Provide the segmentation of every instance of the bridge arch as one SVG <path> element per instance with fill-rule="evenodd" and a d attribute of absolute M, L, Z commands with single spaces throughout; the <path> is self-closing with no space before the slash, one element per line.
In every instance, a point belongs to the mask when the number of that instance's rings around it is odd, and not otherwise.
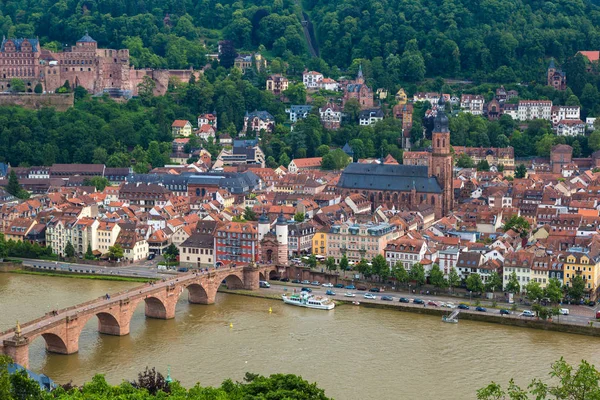
<path fill-rule="evenodd" d="M 196 283 L 192 283 L 186 287 L 188 290 L 188 301 L 193 304 L 208 304 L 209 297 L 206 289 L 200 284 Z"/>
<path fill-rule="evenodd" d="M 278 271 L 274 269 L 268 272 L 269 276 L 269 280 L 273 279 L 274 278 L 278 278 L 280 277 Z"/>
<path fill-rule="evenodd" d="M 100 312 L 96 314 L 98 321 L 98 332 L 105 334 L 121 336 L 130 333 L 128 332 L 123 332 L 123 328 L 119 320 L 112 313 L 106 312 Z"/>
<path fill-rule="evenodd" d="M 260 273 L 259 271 L 259 280 L 261 281 L 265 281 L 267 280 L 266 277 L 265 273 L 261 271 Z"/>
<path fill-rule="evenodd" d="M 145 303 L 145 314 L 147 317 L 161 319 L 168 319 L 167 314 L 167 309 L 165 305 L 162 300 L 158 298 L 153 296 L 149 296 L 144 299 Z"/>
<path fill-rule="evenodd" d="M 244 289 L 244 284 L 242 279 L 236 274 L 233 273 L 228 275 L 224 278 L 225 284 L 228 289 Z"/>
<path fill-rule="evenodd" d="M 57 334 L 51 332 L 47 332 L 40 335 L 45 341 L 45 347 L 48 352 L 56 353 L 61 354 L 69 354 L 66 342 L 62 337 Z"/>

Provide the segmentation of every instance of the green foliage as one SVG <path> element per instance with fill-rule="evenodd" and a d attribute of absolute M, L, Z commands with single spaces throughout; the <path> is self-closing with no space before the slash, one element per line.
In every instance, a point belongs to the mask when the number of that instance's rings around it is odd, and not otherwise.
<path fill-rule="evenodd" d="M 426 282 L 426 276 L 424 268 L 420 263 L 416 263 L 414 264 L 413 264 L 409 272 L 409 276 L 410 280 L 415 282 L 417 286 L 421 286 L 425 284 Z"/>
<path fill-rule="evenodd" d="M 179 250 L 175 244 L 171 243 L 165 250 L 164 253 L 169 255 L 173 257 L 175 257 L 179 255 Z"/>
<path fill-rule="evenodd" d="M 473 168 L 475 165 L 473 159 L 470 157 L 465 153 L 461 153 L 458 157 L 456 161 L 456 166 L 462 168 Z M 488 169 L 489 171 L 489 167 L 488 165 Z"/>
<path fill-rule="evenodd" d="M 460 277 L 457 272 L 455 268 L 452 267 L 448 275 L 448 283 L 451 288 L 453 288 L 459 286 L 461 282 Z"/>
<path fill-rule="evenodd" d="M 328 257 L 326 260 L 326 267 L 328 271 L 333 271 L 337 270 L 337 265 L 334 258 L 332 257 Z"/>
<path fill-rule="evenodd" d="M 551 379 L 551 383 L 546 383 L 539 379 L 533 379 L 527 389 L 522 389 L 514 383 L 513 379 L 509 380 L 509 385 L 506 391 L 502 389 L 501 385 L 493 382 L 486 387 L 482 388 L 477 391 L 477 400 L 484 400 L 505 399 L 516 400 L 541 399 L 549 398 L 578 400 L 595 399 L 600 398 L 600 374 L 593 365 L 584 360 L 579 365 L 576 369 L 562 358 L 553 364 L 549 375 Z"/>
<path fill-rule="evenodd" d="M 34 89 L 34 93 L 38 94 L 42 94 L 43 92 L 43 85 L 42 87 L 41 83 L 37 83 Z"/>
<path fill-rule="evenodd" d="M 555 304 L 560 302 L 563 297 L 562 282 L 556 278 L 550 278 L 544 290 L 545 297 L 549 298 L 551 302 Z"/>
<path fill-rule="evenodd" d="M 93 177 L 84 179 L 83 184 L 85 186 L 93 186 L 95 187 L 97 191 L 103 191 L 107 185 L 108 187 L 109 185 L 109 181 L 107 178 L 99 176 L 95 176 Z"/>
<path fill-rule="evenodd" d="M 246 207 L 244 211 L 244 212 L 243 216 L 246 221 L 257 221 L 258 219 L 256 212 L 251 208 L 250 207 Z"/>
<path fill-rule="evenodd" d="M 438 288 L 444 288 L 448 286 L 448 283 L 444 276 L 443 272 L 440 269 L 438 264 L 433 264 L 432 269 L 429 276 L 429 280 L 431 284 Z"/>
<path fill-rule="evenodd" d="M 340 270 L 344 271 L 349 270 L 349 263 L 347 258 L 345 254 L 344 254 L 341 259 L 339 264 Z"/>
<path fill-rule="evenodd" d="M 487 160 L 484 159 L 484 160 L 479 161 L 477 165 L 477 171 L 488 171 L 490 170 L 490 166 Z"/>
<path fill-rule="evenodd" d="M 316 268 L 317 264 L 317 260 L 314 254 L 311 254 L 308 259 L 307 264 L 311 269 L 312 269 Z"/>
<path fill-rule="evenodd" d="M 469 274 L 466 280 L 466 285 L 468 290 L 476 293 L 480 293 L 484 291 L 485 287 L 481 277 L 478 273 L 472 273 L 470 274 Z"/>
<path fill-rule="evenodd" d="M 488 292 L 493 292 L 497 290 L 501 290 L 502 288 L 502 279 L 499 274 L 495 271 L 493 271 L 488 278 L 485 284 L 485 290 Z"/>
<path fill-rule="evenodd" d="M 12 78 L 10 81 L 10 91 L 16 93 L 21 93 L 26 91 L 26 87 L 25 83 L 22 79 L 16 78 Z"/>
<path fill-rule="evenodd" d="M 404 284 L 408 283 L 410 278 L 408 272 L 404 267 L 401 262 L 397 262 L 393 267 L 391 273 L 393 278 L 400 284 Z"/>
<path fill-rule="evenodd" d="M 92 250 L 91 245 L 89 242 L 87 248 L 84 258 L 87 260 L 94 260 L 95 258 L 95 257 Z"/>
<path fill-rule="evenodd" d="M 124 255 L 124 251 L 120 244 L 116 243 L 114 246 L 110 246 L 108 249 L 108 254 L 110 259 L 113 260 L 121 259 Z"/>
<path fill-rule="evenodd" d="M 64 253 L 67 258 L 71 258 L 74 257 L 75 253 L 75 250 L 71 242 L 69 241 L 68 241 L 64 249 Z"/>
<path fill-rule="evenodd" d="M 517 279 L 517 276 L 515 271 L 513 271 L 509 277 L 509 281 L 506 285 L 505 289 L 507 292 L 515 294 L 520 292 L 520 285 Z"/>
<path fill-rule="evenodd" d="M 585 279 L 581 275 L 577 275 L 571 279 L 571 283 L 568 289 L 568 293 L 571 298 L 577 302 L 583 297 L 585 291 L 586 283 Z"/>
<path fill-rule="evenodd" d="M 520 179 L 525 178 L 527 174 L 527 170 L 524 164 L 519 164 L 515 169 L 515 178 Z"/>
<path fill-rule="evenodd" d="M 541 287 L 540 283 L 535 281 L 531 280 L 524 287 L 524 289 L 527 293 L 527 297 L 532 300 L 537 300 L 537 301 L 541 300 L 544 296 L 544 291 Z"/>
<path fill-rule="evenodd" d="M 373 258 L 371 262 L 372 262 L 372 268 L 373 274 L 377 275 L 381 281 L 386 281 L 390 275 L 390 268 L 384 256 L 379 254 Z"/>
<path fill-rule="evenodd" d="M 296 212 L 294 216 L 294 221 L 299 222 L 304 222 L 305 220 L 305 214 L 301 212 Z"/>
<path fill-rule="evenodd" d="M 512 229 L 514 231 L 520 234 L 521 238 L 526 238 L 530 230 L 530 225 L 528 221 L 523 217 L 517 216 L 516 214 L 511 216 L 509 220 L 504 224 L 503 230 L 506 232 Z"/>

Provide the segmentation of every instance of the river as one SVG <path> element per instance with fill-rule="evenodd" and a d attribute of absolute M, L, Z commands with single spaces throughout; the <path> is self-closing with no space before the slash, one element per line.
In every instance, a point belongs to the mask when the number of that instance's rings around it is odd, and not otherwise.
<path fill-rule="evenodd" d="M 81 333 L 79 353 L 68 356 L 44 353 L 44 339 L 38 338 L 30 345 L 30 369 L 45 373 L 57 382 L 81 384 L 97 373 L 105 374 L 109 381 L 117 385 L 122 379 L 133 379 L 147 366 L 154 366 L 164 373 L 170 365 L 172 377 L 188 387 L 196 383 L 218 386 L 226 378 L 241 380 L 246 371 L 263 374 L 293 373 L 315 382 L 335 399 L 473 399 L 476 390 L 493 380 L 505 385 L 512 376 L 523 386 L 533 377 L 545 378 L 552 362 L 563 356 L 573 364 L 583 359 L 600 364 L 600 339 L 591 337 L 503 326 L 462 320 L 459 324 L 443 324 L 438 317 L 342 305 L 329 312 L 298 308 L 275 301 L 218 293 L 216 304 L 208 306 L 188 304 L 185 292 L 177 306 L 176 317 L 172 320 L 145 319 L 143 305 L 139 306 L 132 319 L 130 335 L 122 337 L 99 335 L 96 330 L 97 322 L 92 318 Z M 46 309 L 76 304 L 109 292 L 120 291 L 139 284 L 133 283 L 61 278 L 0 273 L 0 329 L 11 327 L 16 319 L 26 321 L 40 316 Z"/>

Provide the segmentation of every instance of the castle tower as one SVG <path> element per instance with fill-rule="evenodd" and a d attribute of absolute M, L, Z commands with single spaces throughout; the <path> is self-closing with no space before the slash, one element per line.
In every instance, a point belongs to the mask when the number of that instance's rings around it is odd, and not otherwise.
<path fill-rule="evenodd" d="M 278 244 L 278 264 L 283 265 L 287 265 L 288 261 L 288 225 L 287 221 L 284 216 L 282 210 L 277 218 L 276 227 L 276 233 Z"/>
<path fill-rule="evenodd" d="M 436 178 L 442 190 L 441 202 L 435 202 L 435 212 L 437 219 L 447 215 L 452 208 L 453 204 L 453 189 L 452 181 L 453 175 L 452 156 L 450 150 L 450 141 L 449 120 L 445 113 L 445 100 L 442 95 L 438 101 L 437 114 L 434 121 L 434 127 L 432 133 L 432 148 L 431 167 L 430 174 Z"/>
<path fill-rule="evenodd" d="M 258 223 L 258 237 L 259 243 L 263 239 L 266 234 L 269 233 L 270 227 L 270 223 L 267 214 L 263 210 L 263 212 L 259 218 Z"/>

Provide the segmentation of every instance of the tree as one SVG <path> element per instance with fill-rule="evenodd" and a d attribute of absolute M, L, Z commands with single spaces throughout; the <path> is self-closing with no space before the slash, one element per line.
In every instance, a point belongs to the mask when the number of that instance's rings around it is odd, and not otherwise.
<path fill-rule="evenodd" d="M 520 292 L 520 285 L 517 279 L 517 276 L 515 271 L 513 271 L 509 277 L 509 281 L 506 285 L 505 289 L 507 292 L 515 294 Z"/>
<path fill-rule="evenodd" d="M 307 265 L 312 269 L 316 268 L 317 264 L 317 260 L 314 254 L 311 254 L 308 259 Z"/>
<path fill-rule="evenodd" d="M 540 379 L 533 379 L 530 385 L 528 386 L 529 392 L 521 388 L 514 383 L 514 379 L 510 379 L 507 392 L 499 384 L 492 382 L 487 386 L 478 390 L 477 395 L 477 400 L 498 400 L 502 399 L 519 400 L 526 400 L 530 398 L 527 394 L 531 394 L 535 399 L 546 399 L 550 398 L 568 400 L 583 400 L 600 398 L 600 384 L 599 386 L 600 372 L 595 367 L 583 359 L 576 370 L 562 358 L 553 364 L 549 375 L 553 379 L 551 384 L 545 383 Z"/>
<path fill-rule="evenodd" d="M 446 279 L 444 278 L 444 274 L 440 269 L 438 264 L 433 264 L 429 277 L 430 284 L 431 284 L 438 288 L 442 288 L 446 287 L 448 283 Z"/>
<path fill-rule="evenodd" d="M 247 207 L 246 207 L 243 215 L 245 220 L 250 221 L 255 221 L 258 219 L 257 216 L 256 212 L 251 209 L 253 208 Z"/>
<path fill-rule="evenodd" d="M 315 153 L 315 156 L 318 157 L 322 157 L 326 155 L 330 150 L 328 145 L 323 144 L 318 147 Z"/>
<path fill-rule="evenodd" d="M 544 288 L 545 297 L 549 298 L 551 302 L 555 304 L 560 302 L 563 297 L 562 285 L 560 281 L 556 278 L 550 278 L 547 285 L 545 289 Z"/>
<path fill-rule="evenodd" d="M 448 278 L 448 283 L 451 289 L 460 285 L 461 280 L 459 275 L 454 267 L 451 267 Z"/>
<path fill-rule="evenodd" d="M 138 378 L 136 381 L 132 381 L 131 384 L 134 388 L 145 389 L 150 395 L 154 396 L 160 391 L 166 393 L 170 393 L 171 391 L 169 384 L 165 379 L 163 375 L 155 370 L 155 368 L 149 369 L 147 366 L 144 372 L 138 374 Z"/>
<path fill-rule="evenodd" d="M 34 88 L 34 93 L 38 94 L 42 94 L 43 92 L 43 87 L 41 83 L 37 83 L 35 87 Z"/>
<path fill-rule="evenodd" d="M 390 274 L 390 269 L 384 256 L 379 254 L 372 259 L 372 267 L 373 273 L 379 277 L 380 281 L 386 281 Z"/>
<path fill-rule="evenodd" d="M 337 269 L 337 265 L 334 258 L 332 257 L 328 257 L 326 260 L 326 266 L 327 270 L 332 271 L 338 270 Z"/>
<path fill-rule="evenodd" d="M 164 253 L 169 255 L 173 257 L 173 258 L 177 257 L 180 253 L 179 250 L 175 244 L 171 243 L 165 250 Z"/>
<path fill-rule="evenodd" d="M 219 61 L 221 66 L 228 69 L 234 66 L 235 59 L 238 55 L 234 46 L 233 42 L 229 40 L 224 40 L 219 43 L 220 48 Z"/>
<path fill-rule="evenodd" d="M 391 273 L 393 278 L 399 283 L 397 284 L 404 284 L 408 283 L 409 279 L 409 274 L 406 270 L 401 262 L 397 262 L 392 269 Z"/>
<path fill-rule="evenodd" d="M 349 265 L 348 260 L 345 254 L 344 254 L 341 259 L 339 264 L 340 270 L 345 271 L 349 270 Z"/>
<path fill-rule="evenodd" d="M 293 84 L 289 85 L 287 90 L 283 91 L 283 93 L 288 99 L 292 104 L 306 104 L 306 89 L 303 83 Z"/>
<path fill-rule="evenodd" d="M 24 81 L 18 78 L 12 78 L 10 81 L 10 91 L 16 93 L 20 93 L 25 92 L 26 88 Z"/>
<path fill-rule="evenodd" d="M 305 214 L 301 212 L 296 212 L 294 216 L 294 221 L 299 222 L 304 222 L 305 220 Z"/>
<path fill-rule="evenodd" d="M 527 170 L 524 164 L 519 164 L 515 169 L 515 178 L 520 179 L 525 178 L 527 174 Z"/>
<path fill-rule="evenodd" d="M 85 186 L 93 186 L 95 187 L 97 191 L 103 191 L 110 183 L 108 179 L 104 177 L 99 176 L 95 176 L 91 178 L 85 178 L 83 182 L 84 187 Z"/>
<path fill-rule="evenodd" d="M 495 271 L 493 271 L 488 278 L 486 283 L 485 286 L 485 290 L 488 292 L 493 292 L 498 289 L 502 289 L 502 280 L 498 273 Z"/>
<path fill-rule="evenodd" d="M 488 171 L 490 170 L 490 166 L 487 160 L 484 159 L 484 160 L 479 161 L 477 165 L 477 171 Z"/>
<path fill-rule="evenodd" d="M 142 80 L 138 85 L 138 93 L 139 95 L 142 99 L 148 101 L 153 95 L 155 87 L 156 89 L 156 84 L 154 80 L 150 77 L 146 75 L 142 79 Z"/>
<path fill-rule="evenodd" d="M 9 174 L 8 182 L 6 187 L 6 191 L 10 194 L 14 196 L 18 197 L 22 190 L 21 186 L 20 185 L 16 174 L 14 169 L 11 169 L 10 173 Z"/>
<path fill-rule="evenodd" d="M 108 254 L 110 259 L 112 260 L 116 260 L 121 259 L 124 255 L 124 251 L 120 244 L 119 245 L 118 243 L 113 246 L 108 247 Z"/>
<path fill-rule="evenodd" d="M 478 273 L 473 273 L 469 274 L 466 280 L 466 285 L 468 290 L 471 291 L 475 293 L 481 293 L 485 290 L 484 284 L 481 277 Z"/>
<path fill-rule="evenodd" d="M 586 283 L 585 279 L 580 275 L 575 275 L 571 280 L 571 284 L 568 289 L 568 293 L 571 299 L 578 303 L 583 296 L 585 291 Z"/>
<path fill-rule="evenodd" d="M 527 237 L 530 230 L 530 225 L 528 221 L 523 217 L 513 214 L 509 220 L 505 224 L 503 227 L 504 232 L 511 230 L 515 231 L 515 232 L 519 233 L 520 237 L 523 238 Z"/>
<path fill-rule="evenodd" d="M 527 293 L 527 297 L 531 300 L 537 300 L 537 301 L 541 300 L 544 296 L 544 292 L 542 288 L 541 287 L 540 283 L 532 280 L 530 280 L 524 287 L 524 289 Z"/>
<path fill-rule="evenodd" d="M 591 150 L 595 151 L 600 150 L 600 129 L 595 129 L 590 135 L 588 138 L 588 145 Z"/>
<path fill-rule="evenodd" d="M 74 257 L 75 253 L 75 250 L 71 242 L 69 241 L 68 241 L 64 249 L 64 253 L 67 258 L 71 258 Z"/>
<path fill-rule="evenodd" d="M 358 272 L 362 274 L 365 278 L 369 278 L 373 274 L 373 270 L 371 265 L 364 259 L 361 259 L 357 266 L 357 268 Z"/>
<path fill-rule="evenodd" d="M 85 259 L 88 260 L 94 260 L 95 258 L 94 254 L 93 253 L 92 248 L 90 243 L 88 243 L 87 249 L 85 255 Z"/>
<path fill-rule="evenodd" d="M 414 264 L 413 264 L 410 270 L 409 275 L 410 279 L 415 282 L 417 286 L 421 286 L 425 284 L 426 282 L 426 276 L 424 268 L 420 263 L 416 263 Z"/>
<path fill-rule="evenodd" d="M 465 153 L 461 153 L 458 157 L 456 162 L 456 166 L 460 168 L 473 168 L 474 166 L 474 162 L 472 158 Z"/>

